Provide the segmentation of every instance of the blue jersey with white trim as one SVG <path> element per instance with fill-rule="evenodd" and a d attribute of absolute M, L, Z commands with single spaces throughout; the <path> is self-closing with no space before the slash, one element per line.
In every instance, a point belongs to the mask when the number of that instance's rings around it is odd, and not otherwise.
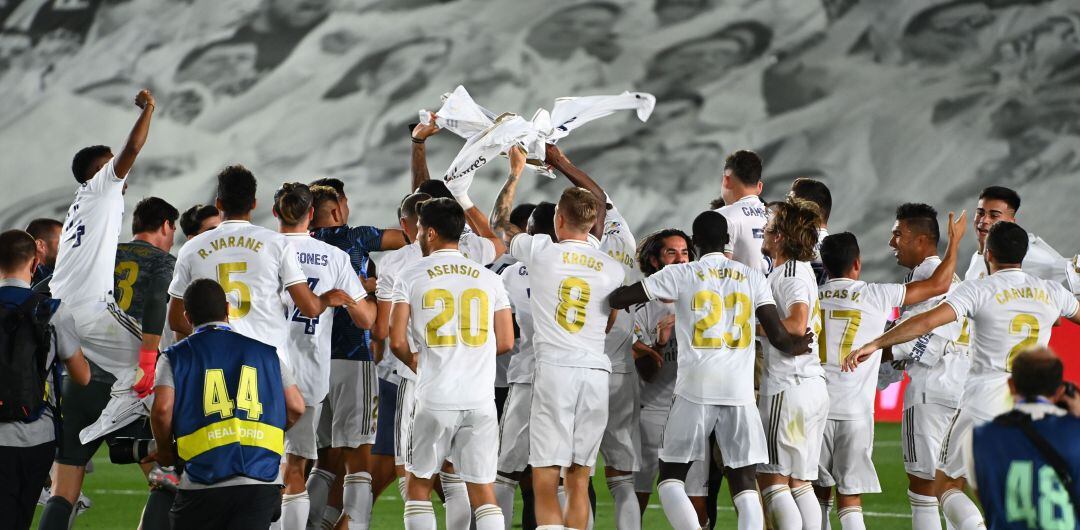
<path fill-rule="evenodd" d="M 383 230 L 369 226 L 359 226 L 353 227 L 343 226 L 317 229 L 312 232 L 313 237 L 336 247 L 348 253 L 354 272 L 361 278 L 367 278 L 367 270 L 371 261 L 370 253 L 381 250 Z M 331 333 L 331 358 L 368 361 L 372 360 L 370 349 L 370 331 L 357 327 L 344 308 L 335 308 L 333 326 Z"/>

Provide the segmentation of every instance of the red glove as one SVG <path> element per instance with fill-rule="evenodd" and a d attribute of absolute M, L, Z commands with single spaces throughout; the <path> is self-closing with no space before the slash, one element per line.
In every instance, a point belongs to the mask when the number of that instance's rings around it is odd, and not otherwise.
<path fill-rule="evenodd" d="M 153 390 L 155 379 L 158 351 L 155 349 L 149 349 L 141 348 L 139 354 L 137 378 L 137 382 L 132 388 L 137 394 L 139 398 L 143 398 Z"/>

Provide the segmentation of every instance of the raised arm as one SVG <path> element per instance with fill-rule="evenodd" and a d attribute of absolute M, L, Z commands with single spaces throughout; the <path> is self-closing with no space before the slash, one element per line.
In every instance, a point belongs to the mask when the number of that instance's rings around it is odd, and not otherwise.
<path fill-rule="evenodd" d="M 770 343 L 776 348 L 789 355 L 796 356 L 809 353 L 813 334 L 806 329 L 804 334 L 794 333 L 789 333 L 780 318 L 775 305 L 769 304 L 760 307 L 754 312 L 759 324 L 764 331 Z"/>
<path fill-rule="evenodd" d="M 877 350 L 907 342 L 926 334 L 936 328 L 954 321 L 958 318 L 956 313 L 950 304 L 942 303 L 932 309 L 904 321 L 870 342 L 851 353 L 843 363 L 842 371 L 853 371 L 858 365 L 866 360 Z"/>
<path fill-rule="evenodd" d="M 493 205 L 490 221 L 490 225 L 493 229 L 495 234 L 500 237 L 505 244 L 509 244 L 510 240 L 522 230 L 510 221 L 510 216 L 512 209 L 517 185 L 526 162 L 525 152 L 519 146 L 513 146 L 509 152 L 510 166 L 510 172 Z"/>
<path fill-rule="evenodd" d="M 417 124 L 412 131 L 411 137 L 412 141 L 411 160 L 412 185 L 411 190 L 415 190 L 424 182 L 430 179 L 430 175 L 427 167 L 426 158 L 425 142 L 428 137 L 435 134 L 440 130 L 435 121 L 435 115 L 431 112 L 430 119 L 430 123 L 426 125 L 422 123 Z"/>
<path fill-rule="evenodd" d="M 487 217 L 474 204 L 462 204 L 464 211 L 467 223 L 477 235 L 492 242 L 494 249 L 494 259 L 496 259 L 505 253 L 507 248 L 501 237 L 497 236 L 490 225 Z M 459 204 L 462 198 L 458 198 Z"/>
<path fill-rule="evenodd" d="M 607 199 L 604 190 L 583 171 L 572 164 L 562 151 L 553 144 L 546 144 L 545 161 L 563 174 L 576 186 L 584 188 L 594 195 L 601 206 L 598 210 L 597 217 L 591 232 L 598 240 L 602 238 L 605 224 Z"/>
<path fill-rule="evenodd" d="M 115 160 L 114 169 L 116 176 L 121 179 L 125 178 L 133 165 L 147 138 L 151 120 L 155 107 L 155 100 L 149 90 L 144 89 L 138 93 L 135 99 L 135 103 L 142 111 L 131 131 L 124 146 Z"/>
<path fill-rule="evenodd" d="M 609 301 L 609 306 L 614 309 L 626 309 L 633 305 L 649 301 L 649 298 L 641 282 L 637 282 L 631 285 L 619 287 L 610 294 Z"/>
<path fill-rule="evenodd" d="M 930 277 L 925 280 L 911 282 L 906 285 L 906 291 L 904 301 L 905 306 L 919 303 L 947 292 L 953 280 L 958 258 L 959 246 L 966 229 L 966 210 L 961 212 L 959 219 L 954 221 L 955 213 L 949 212 L 948 233 L 948 244 L 946 253 L 941 263 Z"/>

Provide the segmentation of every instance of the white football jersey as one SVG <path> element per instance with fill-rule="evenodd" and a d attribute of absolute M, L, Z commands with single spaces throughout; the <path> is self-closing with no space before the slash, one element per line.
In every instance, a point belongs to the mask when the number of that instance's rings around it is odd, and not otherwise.
<path fill-rule="evenodd" d="M 610 310 L 606 302 L 611 292 L 622 285 L 625 275 L 623 266 L 598 248 L 595 239 L 588 241 L 567 240 L 555 244 L 548 235 L 517 234 L 511 242 L 511 254 L 527 266 L 534 325 L 534 344 L 536 360 L 559 366 L 593 368 L 611 372 L 611 363 L 605 352 L 605 336 Z"/>
<path fill-rule="evenodd" d="M 1022 269 L 1026 272 L 1040 278 L 1064 284 L 1067 280 L 1066 276 L 1068 259 L 1064 257 L 1038 236 L 1028 233 L 1029 247 L 1022 264 Z M 970 280 L 988 276 L 988 270 L 983 255 L 977 251 L 973 255 L 964 279 Z"/>
<path fill-rule="evenodd" d="M 669 265 L 641 281 L 650 300 L 674 300 L 675 304 L 678 347 L 678 371 L 675 392 L 680 396 L 695 403 L 714 405 L 742 405 L 755 403 L 754 384 L 756 309 L 774 303 L 766 278 L 759 272 L 741 263 L 728 259 L 722 253 L 709 253 L 693 262 Z"/>
<path fill-rule="evenodd" d="M 819 290 L 819 295 L 822 314 L 821 332 L 818 338 L 818 348 L 820 360 L 824 365 L 830 400 L 829 419 L 842 420 L 864 419 L 872 416 L 881 354 L 880 350 L 858 366 L 854 372 L 841 372 L 840 363 L 856 349 L 882 334 L 894 308 L 902 306 L 906 293 L 906 286 L 902 284 L 877 284 L 842 278 L 828 280 Z"/>
<path fill-rule="evenodd" d="M 281 359 L 287 361 L 288 328 L 281 294 L 287 287 L 307 281 L 294 249 L 284 235 L 244 221 L 229 220 L 223 222 L 216 228 L 194 237 L 180 249 L 169 291 L 170 296 L 182 299 L 185 290 L 192 281 L 204 278 L 214 280 L 224 288 L 229 305 L 229 324 L 237 332 L 275 347 Z"/>
<path fill-rule="evenodd" d="M 969 321 L 964 317 L 954 322 L 937 328 L 929 333 L 912 341 L 891 347 L 895 359 L 908 361 L 906 370 L 911 380 L 905 391 L 905 408 L 918 403 L 936 403 L 954 408 L 958 407 L 970 367 L 970 358 L 968 350 L 970 343 Z M 908 274 L 907 282 L 928 280 L 941 263 L 941 257 L 930 256 Z M 941 295 L 917 304 L 901 307 L 901 321 L 932 309 L 945 299 L 946 295 Z M 959 283 L 959 278 L 954 275 L 950 293 Z"/>
<path fill-rule="evenodd" d="M 1053 326 L 1060 317 L 1071 317 L 1078 311 L 1078 301 L 1060 283 L 1042 279 L 1018 269 L 1004 269 L 986 277 L 963 282 L 945 299 L 959 318 L 967 317 L 973 320 L 975 331 L 972 344 L 972 366 L 963 401 L 964 406 L 990 412 L 996 412 L 1009 406 L 1007 383 L 1013 360 L 1017 354 L 1029 348 L 1048 344 Z"/>
<path fill-rule="evenodd" d="M 410 310 L 410 326 L 418 340 L 419 349 L 416 396 L 419 403 L 434 410 L 463 410 L 478 409 L 494 401 L 496 351 L 495 312 L 511 308 L 500 277 L 456 250 L 438 250 L 420 260 L 401 273 L 395 285 L 394 303 L 408 303 Z"/>
<path fill-rule="evenodd" d="M 511 358 L 507 371 L 507 379 L 509 383 L 532 383 L 535 364 L 535 350 L 533 342 L 534 332 L 534 327 L 530 297 L 528 270 L 525 264 L 519 262 L 512 265 L 503 270 L 501 277 L 509 299 L 520 334 L 520 340 L 517 346 L 517 350 Z"/>
<path fill-rule="evenodd" d="M 808 312 L 808 327 L 816 332 L 821 327 L 821 315 L 816 277 L 809 262 L 788 261 L 773 270 L 767 279 L 781 319 L 787 318 L 791 307 L 796 304 L 806 304 Z M 764 352 L 763 379 L 760 391 L 761 395 L 770 396 L 781 392 L 809 378 L 820 377 L 824 374 L 817 352 L 816 346 L 817 334 L 811 344 L 811 353 L 793 357 L 772 346 L 766 338 L 762 340 Z"/>
<path fill-rule="evenodd" d="M 742 263 L 763 274 L 768 272 L 768 263 L 762 253 L 761 248 L 764 237 L 764 228 L 768 219 L 768 212 L 760 198 L 755 195 L 749 195 L 731 204 L 715 210 L 723 215 L 726 220 L 730 239 L 728 247 L 732 255 L 733 260 Z"/>
<path fill-rule="evenodd" d="M 76 192 L 75 199 L 68 210 L 60 237 L 54 273 L 50 282 L 52 296 L 70 305 L 93 300 L 110 301 L 114 284 L 114 272 L 116 253 L 124 212 L 123 192 L 125 181 L 116 176 L 114 168 L 115 157 L 108 162 L 89 180 L 83 183 Z"/>
<path fill-rule="evenodd" d="M 670 408 L 676 383 L 678 363 L 678 339 L 673 333 L 668 343 L 656 351 L 662 356 L 663 362 L 660 369 L 651 381 L 639 380 L 639 398 L 641 409 L 667 412 Z M 658 341 L 657 326 L 662 319 L 675 313 L 674 304 L 656 300 L 651 300 L 637 307 L 634 316 L 634 330 L 636 338 L 650 347 L 655 347 Z"/>
<path fill-rule="evenodd" d="M 306 403 L 320 403 L 329 391 L 331 344 L 334 308 L 327 307 L 322 314 L 315 318 L 304 317 L 286 291 L 282 296 L 282 302 L 286 308 L 287 325 L 289 330 L 287 363 L 292 371 Z M 296 252 L 302 270 L 312 291 L 318 296 L 333 289 L 343 290 L 353 299 L 359 301 L 368 296 L 351 265 L 349 255 L 336 247 L 316 239 L 305 233 L 290 233 L 285 235 Z"/>
<path fill-rule="evenodd" d="M 603 236 L 600 242 L 600 249 L 614 259 L 622 264 L 627 278 L 635 272 L 636 241 L 627 223 L 613 204 L 607 211 Z M 631 373 L 633 334 L 633 317 L 625 311 L 618 314 L 612 327 L 608 332 L 605 339 L 605 352 L 611 363 L 612 373 Z"/>

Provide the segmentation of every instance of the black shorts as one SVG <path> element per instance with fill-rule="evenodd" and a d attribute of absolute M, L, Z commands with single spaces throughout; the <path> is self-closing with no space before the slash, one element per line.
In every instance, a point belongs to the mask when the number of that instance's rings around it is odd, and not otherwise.
<path fill-rule="evenodd" d="M 379 394 L 380 398 L 378 404 L 376 436 L 375 443 L 372 448 L 372 454 L 393 457 L 395 453 L 395 420 L 397 400 L 396 400 L 398 385 L 383 379 L 379 377 Z"/>
<path fill-rule="evenodd" d="M 51 441 L 41 445 L 29 447 L 14 447 L 0 446 L 0 514 L 4 518 L 0 523 L 0 528 L 9 528 L 20 530 L 29 528 L 34 515 L 36 504 L 48 477 L 55 451 L 55 442 Z"/>
<path fill-rule="evenodd" d="M 181 489 L 177 494 L 169 515 L 173 530 L 209 530 L 213 529 L 230 530 L 266 530 L 279 514 L 282 497 L 281 485 L 271 484 L 264 485 L 260 484 L 191 490 Z"/>
<path fill-rule="evenodd" d="M 94 440 L 87 444 L 82 444 L 79 438 L 79 433 L 97 420 L 109 401 L 112 384 L 94 380 L 83 386 L 73 383 L 68 377 L 64 377 L 62 384 L 62 402 L 61 406 L 62 420 L 61 434 L 56 459 L 56 463 L 75 466 L 85 466 L 90 460 L 104 441 L 116 437 L 152 438 L 148 421 L 144 419 L 138 421 L 104 437 Z"/>

